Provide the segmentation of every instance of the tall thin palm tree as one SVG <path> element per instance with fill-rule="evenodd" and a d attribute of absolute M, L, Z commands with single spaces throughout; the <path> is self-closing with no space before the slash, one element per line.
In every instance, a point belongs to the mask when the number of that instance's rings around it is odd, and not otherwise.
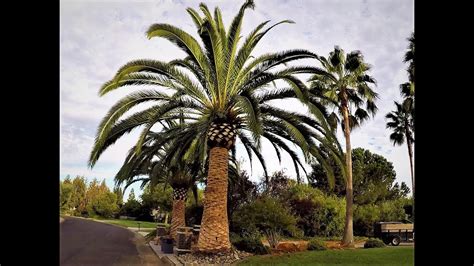
<path fill-rule="evenodd" d="M 415 41 L 414 31 L 409 39 L 408 37 L 409 44 L 408 48 L 406 52 L 403 61 L 410 64 L 407 70 L 409 77 L 409 82 L 404 83 L 400 85 L 400 92 L 404 100 L 402 105 L 406 111 L 412 116 L 413 123 L 412 124 L 412 130 L 414 134 L 414 131 L 415 101 Z"/>
<path fill-rule="evenodd" d="M 358 51 L 354 51 L 346 54 L 337 45 L 327 58 L 321 56 L 318 58 L 322 66 L 320 70 L 310 78 L 311 84 L 310 93 L 324 99 L 324 103 L 328 106 L 337 109 L 328 115 L 330 125 L 336 130 L 339 120 L 344 133 L 346 150 L 345 155 L 346 165 L 345 169 L 346 173 L 346 215 L 344 235 L 342 241 L 344 245 L 352 246 L 354 241 L 353 236 L 353 199 L 352 168 L 351 147 L 350 134 L 352 129 L 361 125 L 361 123 L 369 118 L 369 114 L 375 115 L 377 108 L 374 101 L 378 98 L 377 93 L 368 85 L 376 83 L 375 79 L 367 74 L 370 69 L 369 65 L 365 63 L 362 54 Z"/>
<path fill-rule="evenodd" d="M 396 109 L 385 116 L 389 120 L 386 125 L 387 128 L 392 130 L 390 138 L 394 145 L 403 145 L 405 140 L 408 148 L 411 176 L 412 186 L 412 190 L 413 196 L 415 193 L 415 185 L 414 181 L 415 179 L 414 175 L 413 156 L 414 130 L 413 132 L 413 118 L 410 112 L 410 110 L 406 110 L 403 105 L 397 102 L 394 102 Z M 414 213 L 414 207 L 413 210 Z"/>
<path fill-rule="evenodd" d="M 332 131 L 328 130 L 323 106 L 316 100 L 308 96 L 308 89 L 296 74 L 314 73 L 318 68 L 306 66 L 285 66 L 289 62 L 306 58 L 318 58 L 315 54 L 305 50 L 294 50 L 266 54 L 256 57 L 252 56 L 253 49 L 268 31 L 277 25 L 292 22 L 285 20 L 265 28 L 269 21 L 259 24 L 238 47 L 242 22 L 246 9 L 254 8 L 253 0 L 246 0 L 226 31 L 220 10 L 216 7 L 213 18 L 207 6 L 203 2 L 199 6 L 203 16 L 191 8 L 186 9 L 196 26 L 202 45 L 194 37 L 173 25 L 165 24 L 154 24 L 146 31 L 149 38 L 160 37 L 170 41 L 186 53 L 186 57 L 168 62 L 153 60 L 135 60 L 120 68 L 114 78 L 102 86 L 99 95 L 104 95 L 116 89 L 133 85 L 154 85 L 156 90 L 142 90 L 125 97 L 112 107 L 99 126 L 89 163 L 92 168 L 104 150 L 125 134 L 140 126 L 144 127 L 136 146 L 138 152 L 148 132 L 156 125 L 166 120 L 182 119 L 184 123 L 169 129 L 169 138 L 175 138 L 181 144 L 175 146 L 177 155 L 189 161 L 197 152 L 200 163 L 207 155 L 208 165 L 207 182 L 204 197 L 204 208 L 200 234 L 196 251 L 209 252 L 225 252 L 230 250 L 228 220 L 226 208 L 227 200 L 229 152 L 235 153 L 235 143 L 242 143 L 250 159 L 255 155 L 263 167 L 265 176 L 268 176 L 263 156 L 260 152 L 261 137 L 270 141 L 279 159 L 281 150 L 287 152 L 293 162 L 298 178 L 300 169 L 306 173 L 300 158 L 294 150 L 288 146 L 287 141 L 297 144 L 307 160 L 313 158 L 320 159 L 318 143 L 330 143 Z M 296 98 L 304 101 L 316 117 L 287 111 L 273 106 L 268 102 L 275 99 Z M 129 109 L 149 101 L 155 105 L 120 120 Z M 277 89 L 271 85 L 281 80 L 289 87 Z M 330 178 L 334 176 L 329 166 L 323 163 Z M 331 150 L 337 155 L 340 150 Z M 168 90 L 159 90 L 160 86 Z"/>
<path fill-rule="evenodd" d="M 414 31 L 408 39 L 409 43 L 409 45 L 404 57 L 404 61 L 405 63 L 409 63 L 409 66 L 407 70 L 409 74 L 409 81 L 411 82 L 415 82 L 415 36 Z"/>

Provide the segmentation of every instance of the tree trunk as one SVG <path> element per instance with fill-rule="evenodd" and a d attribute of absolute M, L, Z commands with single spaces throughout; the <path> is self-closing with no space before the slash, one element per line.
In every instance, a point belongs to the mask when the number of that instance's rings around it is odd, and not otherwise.
<path fill-rule="evenodd" d="M 413 155 L 412 148 L 411 135 L 407 126 L 406 131 L 406 135 L 408 150 L 409 154 L 410 166 L 411 173 L 412 189 L 413 201 L 412 214 L 412 218 L 414 221 L 415 211 L 415 199 L 415 184 L 414 179 L 415 179 L 414 175 L 413 160 Z"/>
<path fill-rule="evenodd" d="M 204 206 L 200 232 L 198 242 L 195 251 L 207 253 L 227 252 L 230 251 L 231 245 L 229 239 L 229 232 L 227 210 L 228 171 L 228 149 L 224 147 L 214 147 L 210 149 L 208 177 L 203 200 Z"/>
<path fill-rule="evenodd" d="M 174 189 L 173 194 L 172 218 L 171 223 L 170 234 L 175 240 L 177 235 L 177 228 L 186 226 L 185 217 L 185 208 L 186 194 L 187 190 L 178 188 L 180 189 Z"/>
<path fill-rule="evenodd" d="M 346 166 L 347 170 L 346 191 L 346 215 L 344 233 L 342 241 L 342 245 L 351 247 L 354 246 L 353 227 L 353 195 L 352 172 L 352 160 L 351 155 L 350 132 L 350 127 L 347 100 L 345 100 L 342 105 L 343 117 L 344 121 L 344 134 L 346 142 Z"/>

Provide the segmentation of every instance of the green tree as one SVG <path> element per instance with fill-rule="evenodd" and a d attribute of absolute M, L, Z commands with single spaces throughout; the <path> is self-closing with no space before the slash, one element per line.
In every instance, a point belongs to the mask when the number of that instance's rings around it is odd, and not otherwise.
<path fill-rule="evenodd" d="M 93 213 L 96 214 L 101 217 L 108 218 L 109 218 L 113 217 L 118 210 L 117 200 L 116 196 L 117 197 L 115 193 L 108 191 L 104 191 L 106 192 L 101 193 L 95 198 L 91 201 L 91 205 L 93 208 Z"/>
<path fill-rule="evenodd" d="M 71 181 L 69 176 L 67 177 L 66 177 L 64 181 L 60 181 L 60 209 L 62 212 L 71 210 L 72 205 L 71 200 L 73 193 L 73 185 Z"/>
<path fill-rule="evenodd" d="M 137 217 L 140 215 L 141 211 L 141 204 L 136 198 L 134 193 L 134 189 L 132 188 L 129 194 L 129 196 L 127 200 L 122 207 L 120 211 L 120 214 L 132 217 Z"/>
<path fill-rule="evenodd" d="M 308 98 L 306 85 L 295 75 L 319 71 L 313 67 L 285 67 L 286 63 L 305 58 L 317 58 L 316 54 L 303 50 L 294 50 L 266 54 L 256 57 L 251 54 L 257 44 L 270 29 L 279 24 L 292 22 L 285 20 L 265 29 L 269 21 L 259 24 L 239 47 L 242 21 L 246 10 L 255 6 L 253 0 L 246 0 L 226 31 L 220 10 L 216 8 L 213 16 L 204 2 L 199 5 L 203 16 L 191 8 L 186 9 L 196 26 L 202 45 L 190 34 L 172 25 L 162 23 L 151 25 L 147 32 L 148 38 L 160 37 L 170 41 L 186 53 L 186 57 L 168 62 L 152 60 L 135 60 L 121 67 L 113 79 L 103 85 L 99 92 L 101 96 L 121 87 L 132 85 L 151 85 L 168 88 L 167 92 L 155 90 L 143 90 L 125 97 L 112 107 L 99 126 L 95 143 L 88 162 L 92 168 L 104 150 L 124 134 L 139 126 L 145 126 L 136 146 L 140 150 L 147 134 L 153 126 L 166 120 L 185 119 L 186 123 L 173 128 L 183 154 L 193 154 L 192 149 L 201 148 L 209 153 L 203 217 L 197 250 L 205 252 L 226 252 L 230 250 L 227 210 L 227 200 L 229 151 L 233 151 L 238 137 L 249 155 L 255 154 L 266 172 L 266 167 L 260 152 L 261 136 L 270 141 L 280 159 L 280 149 L 290 154 L 299 178 L 299 168 L 305 170 L 297 154 L 285 141 L 296 143 L 303 151 L 306 157 L 319 155 L 315 143 L 324 140 L 328 133 L 320 123 L 325 123 L 320 104 L 312 98 Z M 275 99 L 296 98 L 305 102 L 317 119 L 271 106 L 268 102 Z M 146 102 L 153 102 L 153 106 L 121 120 L 125 113 L 133 107 Z M 282 81 L 290 87 L 280 89 L 269 87 L 277 81 Z M 332 169 L 327 169 L 329 176 Z"/>
<path fill-rule="evenodd" d="M 116 196 L 117 200 L 117 204 L 119 208 L 121 208 L 123 204 L 123 191 L 121 187 L 117 186 L 115 187 L 114 188 L 113 192 Z"/>
<path fill-rule="evenodd" d="M 403 199 L 392 200 L 381 202 L 374 204 L 356 205 L 354 216 L 355 227 L 355 234 L 362 236 L 373 236 L 374 230 L 374 224 L 381 221 L 386 222 L 401 221 L 405 221 L 406 215 L 404 208 L 407 199 Z"/>
<path fill-rule="evenodd" d="M 96 216 L 108 218 L 112 217 L 118 211 L 118 207 L 116 201 L 116 195 L 110 191 L 105 182 L 105 178 L 99 185 L 99 181 L 95 178 L 89 183 L 86 194 L 86 205 L 87 215 L 90 217 L 94 217 Z"/>
<path fill-rule="evenodd" d="M 325 103 L 329 106 L 333 106 L 338 110 L 329 114 L 329 123 L 336 129 L 340 120 L 346 143 L 346 169 L 347 173 L 346 182 L 346 222 L 344 235 L 342 241 L 344 245 L 353 246 L 353 189 L 351 145 L 350 136 L 351 130 L 356 127 L 369 118 L 369 114 L 375 115 L 377 108 L 374 101 L 377 99 L 377 93 L 368 85 L 375 84 L 375 79 L 368 75 L 370 68 L 368 64 L 364 62 L 363 56 L 359 51 L 355 51 L 345 54 L 343 50 L 336 46 L 327 59 L 320 55 L 319 60 L 323 67 L 315 74 L 311 78 L 311 93 L 325 99 Z"/>
<path fill-rule="evenodd" d="M 287 208 L 275 199 L 264 197 L 249 203 L 243 206 L 235 212 L 233 217 L 236 230 L 243 235 L 258 231 L 266 236 L 272 248 L 276 247 L 282 235 L 298 235 L 298 230 L 296 226 L 296 219 L 290 213 Z"/>
<path fill-rule="evenodd" d="M 353 180 L 354 188 L 353 192 L 355 204 L 361 204 L 378 203 L 384 201 L 406 197 L 410 190 L 403 181 L 400 185 L 396 181 L 396 173 L 392 163 L 382 156 L 371 152 L 362 148 L 357 148 L 352 151 L 353 171 Z M 309 183 L 313 186 L 327 193 L 341 197 L 346 195 L 344 181 L 340 171 L 336 171 L 336 180 L 334 188 L 331 188 L 327 181 L 321 165 L 316 163 L 312 165 L 312 171 L 308 176 Z M 335 167 L 335 162 L 328 158 L 329 164 Z"/>
<path fill-rule="evenodd" d="M 130 201 L 136 201 L 136 198 L 134 193 L 134 189 L 132 188 L 129 194 L 129 196 L 127 200 L 127 202 Z"/>
<path fill-rule="evenodd" d="M 327 195 L 319 189 L 314 188 L 307 184 L 296 184 L 292 183 L 286 190 L 284 190 L 280 196 L 282 200 L 289 208 L 297 219 L 297 226 L 304 231 L 305 236 L 340 236 L 344 230 L 345 210 L 344 200 L 336 197 L 335 195 Z"/>
<path fill-rule="evenodd" d="M 86 206 L 86 199 L 87 185 L 86 178 L 82 176 L 76 176 L 73 180 L 72 182 L 73 186 L 73 191 L 71 197 L 71 206 L 74 210 L 74 215 L 76 215 L 80 216 L 87 213 Z"/>

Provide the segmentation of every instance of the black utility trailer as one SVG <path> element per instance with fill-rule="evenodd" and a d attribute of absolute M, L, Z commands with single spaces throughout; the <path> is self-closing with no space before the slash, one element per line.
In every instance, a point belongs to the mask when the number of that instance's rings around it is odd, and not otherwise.
<path fill-rule="evenodd" d="M 414 242 L 414 228 L 412 223 L 408 224 L 403 223 L 399 222 L 379 222 L 375 224 L 374 231 L 374 236 L 381 239 L 386 245 L 391 244 L 394 246 L 398 246 L 402 242 Z"/>

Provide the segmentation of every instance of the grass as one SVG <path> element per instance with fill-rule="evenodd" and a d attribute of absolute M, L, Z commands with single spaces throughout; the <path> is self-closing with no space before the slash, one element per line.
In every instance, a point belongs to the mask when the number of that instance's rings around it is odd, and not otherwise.
<path fill-rule="evenodd" d="M 289 254 L 270 256 L 272 255 L 254 256 L 246 259 L 239 263 L 239 265 L 323 265 L 341 264 L 346 265 L 414 265 L 414 247 L 388 247 L 384 248 L 364 249 L 341 250 L 308 251 Z"/>
<path fill-rule="evenodd" d="M 96 220 L 99 220 L 106 223 L 117 225 L 125 227 L 138 227 L 138 222 L 140 222 L 140 228 L 150 228 L 155 229 L 158 224 L 158 223 L 153 222 L 139 221 L 130 220 L 110 219 L 102 219 L 100 218 Z M 161 224 L 159 225 L 165 225 L 163 224 L 159 223 Z"/>

